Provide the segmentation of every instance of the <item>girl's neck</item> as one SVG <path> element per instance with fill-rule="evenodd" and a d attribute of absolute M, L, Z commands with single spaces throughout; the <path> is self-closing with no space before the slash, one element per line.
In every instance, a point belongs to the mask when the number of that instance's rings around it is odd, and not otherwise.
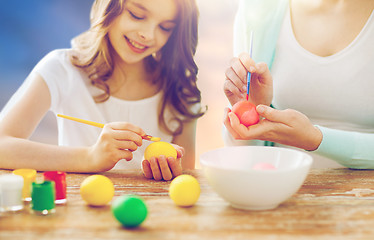
<path fill-rule="evenodd" d="M 114 67 L 112 78 L 115 82 L 120 82 L 126 79 L 126 82 L 139 81 L 137 80 L 144 79 L 145 76 L 146 78 L 147 73 L 145 69 L 144 62 L 143 61 L 136 63 L 132 64 L 128 64 L 124 62 L 119 62 L 121 63 L 115 62 Z"/>
<path fill-rule="evenodd" d="M 128 64 L 122 61 L 115 61 L 114 69 L 111 78 L 107 82 L 110 88 L 112 96 L 125 100 L 138 100 L 150 97 L 157 93 L 157 86 L 152 83 L 151 75 L 147 72 L 143 61 L 136 63 L 132 64 Z"/>

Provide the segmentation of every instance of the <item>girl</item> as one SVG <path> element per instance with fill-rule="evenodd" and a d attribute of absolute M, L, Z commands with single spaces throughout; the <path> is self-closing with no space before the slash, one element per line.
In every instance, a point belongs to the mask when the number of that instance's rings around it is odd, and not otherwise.
<path fill-rule="evenodd" d="M 260 144 L 253 139 L 275 142 L 276 145 L 286 145 L 312 151 L 315 167 L 327 167 L 374 168 L 374 108 L 373 81 L 374 69 L 373 65 L 374 59 L 374 2 L 369 0 L 351 1 L 339 1 L 331 0 L 319 1 L 297 0 L 267 0 L 257 4 L 253 1 L 241 1 L 241 17 L 236 18 L 244 21 L 261 12 L 266 14 L 256 21 L 247 22 L 255 29 L 254 40 L 257 44 L 253 51 L 253 60 L 246 52 L 233 59 L 226 73 L 225 94 L 232 105 L 241 99 L 245 99 L 246 89 L 245 84 L 247 71 L 253 72 L 250 88 L 250 100 L 258 106 L 257 110 L 264 119 L 258 124 L 245 128 L 234 114 L 226 110 L 224 123 L 230 135 L 226 135 L 226 144 Z M 236 38 L 245 39 L 245 31 L 237 32 Z M 269 44 L 264 48 L 260 48 L 265 42 Z M 251 9 L 257 12 L 250 15 Z M 272 103 L 275 109 L 268 107 Z M 264 9 L 268 3 L 271 7 Z M 252 140 L 250 142 L 237 140 Z M 271 67 L 271 72 L 267 66 Z"/>
<path fill-rule="evenodd" d="M 142 167 L 145 177 L 168 180 L 182 173 L 182 169 L 194 168 L 195 160 L 195 130 L 197 118 L 203 115 L 200 106 L 201 96 L 196 84 L 197 67 L 193 59 L 197 44 L 197 22 L 198 15 L 196 3 L 192 0 L 96 0 L 91 9 L 91 29 L 72 40 L 72 49 L 63 49 L 52 51 L 38 63 L 21 87 L 3 110 L 0 117 L 0 167 L 9 169 L 22 168 L 31 168 L 42 171 L 53 170 L 72 172 L 99 172 L 117 168 L 138 168 Z M 58 119 L 59 147 L 27 140 L 48 110 L 58 113 L 107 124 L 101 129 L 64 119 Z M 141 162 L 145 148 L 149 143 L 141 139 L 146 134 L 159 137 L 163 140 L 186 148 L 176 146 L 178 153 L 177 159 L 163 157 L 147 159 Z"/>

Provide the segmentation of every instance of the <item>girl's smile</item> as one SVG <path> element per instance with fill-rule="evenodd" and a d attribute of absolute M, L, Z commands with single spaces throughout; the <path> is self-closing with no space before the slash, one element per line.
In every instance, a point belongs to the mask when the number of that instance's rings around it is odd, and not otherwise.
<path fill-rule="evenodd" d="M 127 43 L 131 50 L 132 50 L 137 53 L 141 53 L 145 52 L 148 48 L 148 46 L 141 44 L 135 41 L 128 38 L 129 37 L 124 36 L 125 39 Z"/>

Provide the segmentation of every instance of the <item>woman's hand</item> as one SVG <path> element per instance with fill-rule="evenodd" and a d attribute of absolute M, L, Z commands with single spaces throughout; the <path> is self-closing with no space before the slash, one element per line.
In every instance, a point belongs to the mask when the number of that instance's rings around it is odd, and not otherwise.
<path fill-rule="evenodd" d="M 273 86 L 272 77 L 266 63 L 255 63 L 250 57 L 248 53 L 241 53 L 238 58 L 233 58 L 230 62 L 230 67 L 225 71 L 226 79 L 224 85 L 224 91 L 226 96 L 232 105 L 241 100 L 246 99 L 247 83 L 247 71 L 251 72 L 251 77 L 249 99 L 253 104 L 257 105 L 259 104 L 270 105 L 272 101 L 273 95 Z"/>
<path fill-rule="evenodd" d="M 143 160 L 142 165 L 142 169 L 144 174 L 146 178 L 158 180 L 170 180 L 175 177 L 182 174 L 182 170 L 181 159 L 184 154 L 184 148 L 177 145 L 173 145 L 177 151 L 177 159 L 170 157 L 166 158 L 166 157 L 162 155 L 158 157 L 152 157 L 148 159 Z"/>
<path fill-rule="evenodd" d="M 259 123 L 248 127 L 248 128 L 241 124 L 240 123 L 238 117 L 228 109 L 225 109 L 225 116 L 224 123 L 227 129 L 235 139 L 248 140 L 252 140 L 256 139 L 260 140 L 276 142 L 282 144 L 296 147 L 308 150 L 316 150 L 319 146 L 322 140 L 322 134 L 320 130 L 312 124 L 308 118 L 303 114 L 295 110 L 290 109 L 284 110 L 277 110 L 264 105 L 257 106 L 257 111 L 262 118 Z"/>
<path fill-rule="evenodd" d="M 89 148 L 88 162 L 92 164 L 94 171 L 106 171 L 112 169 L 119 160 L 124 159 L 128 161 L 132 160 L 133 156 L 132 152 L 136 151 L 138 147 L 142 145 L 142 136 L 146 134 L 142 129 L 136 126 L 129 123 L 121 122 L 113 122 L 105 125 L 97 141 L 93 146 Z"/>

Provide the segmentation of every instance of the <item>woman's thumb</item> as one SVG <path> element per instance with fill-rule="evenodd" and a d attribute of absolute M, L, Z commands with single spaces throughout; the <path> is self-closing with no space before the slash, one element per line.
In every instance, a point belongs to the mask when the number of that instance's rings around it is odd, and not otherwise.
<path fill-rule="evenodd" d="M 268 120 L 271 121 L 277 122 L 281 122 L 282 116 L 281 112 L 275 109 L 265 105 L 258 105 L 256 108 L 257 111 L 261 117 L 263 117 Z"/>

